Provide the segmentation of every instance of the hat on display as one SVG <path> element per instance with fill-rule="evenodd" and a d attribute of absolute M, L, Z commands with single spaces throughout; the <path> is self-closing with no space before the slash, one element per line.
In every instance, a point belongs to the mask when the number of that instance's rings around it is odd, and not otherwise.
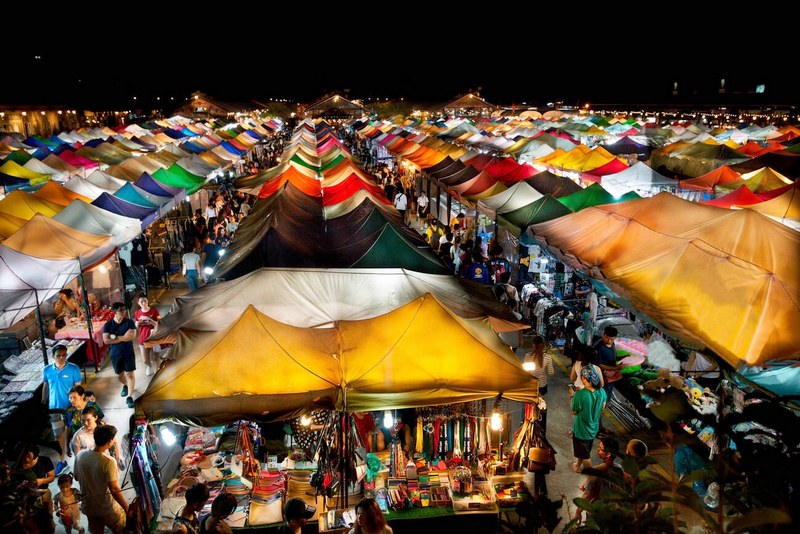
<path fill-rule="evenodd" d="M 287 520 L 306 518 L 304 519 L 311 519 L 316 512 L 316 507 L 308 505 L 301 498 L 292 498 L 285 503 L 284 510 L 284 519 Z"/>

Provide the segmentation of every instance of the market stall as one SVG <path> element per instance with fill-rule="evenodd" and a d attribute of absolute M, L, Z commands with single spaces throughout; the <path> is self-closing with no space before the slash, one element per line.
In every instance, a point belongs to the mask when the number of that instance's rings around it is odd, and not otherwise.
<path fill-rule="evenodd" d="M 482 319 L 466 319 L 456 316 L 429 294 L 382 316 L 358 321 L 339 321 L 328 329 L 300 328 L 280 323 L 250 307 L 225 331 L 205 333 L 181 329 L 176 336 L 175 359 L 161 368 L 144 395 L 137 400 L 137 410 L 150 422 L 179 420 L 198 425 L 212 425 L 241 420 L 268 421 L 291 419 L 315 409 L 337 410 L 333 413 L 410 408 L 446 403 L 461 403 L 496 397 L 528 403 L 536 401 L 537 382 L 522 370 L 519 362 Z M 345 419 L 328 431 L 333 438 L 329 450 L 336 450 L 336 436 L 353 436 Z M 405 472 L 406 462 L 395 454 L 395 476 Z M 338 469 L 329 469 L 329 489 L 331 479 L 359 480 L 340 476 Z M 435 324 L 444 335 L 431 339 L 430 326 Z M 464 353 L 474 357 L 470 366 L 464 367 Z M 463 444 L 463 430 L 456 433 Z M 262 467 L 266 477 L 272 471 Z"/>

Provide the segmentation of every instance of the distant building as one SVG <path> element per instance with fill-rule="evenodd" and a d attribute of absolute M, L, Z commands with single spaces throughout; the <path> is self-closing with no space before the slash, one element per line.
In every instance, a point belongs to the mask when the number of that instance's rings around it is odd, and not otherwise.
<path fill-rule="evenodd" d="M 469 93 L 458 98 L 434 110 L 434 111 L 443 113 L 447 115 L 468 116 L 489 116 L 494 112 L 499 109 L 499 106 L 489 103 L 480 97 L 479 94 Z"/>
<path fill-rule="evenodd" d="M 305 116 L 310 118 L 341 119 L 347 119 L 360 117 L 368 112 L 364 106 L 357 102 L 348 99 L 338 94 L 333 93 L 324 96 L 320 99 L 310 104 L 301 107 L 301 111 Z"/>
<path fill-rule="evenodd" d="M 215 99 L 199 91 L 195 91 L 190 97 L 188 102 L 174 110 L 172 113 L 196 120 L 206 120 L 214 118 L 232 118 L 238 113 L 244 113 L 258 109 L 260 106 L 254 102 L 226 102 Z"/>
<path fill-rule="evenodd" d="M 45 137 L 57 134 L 63 131 L 69 131 L 80 127 L 84 121 L 83 112 L 65 109 L 53 106 L 41 106 L 7 105 L 0 104 L 0 131 L 18 133 L 26 137 L 34 135 Z"/>

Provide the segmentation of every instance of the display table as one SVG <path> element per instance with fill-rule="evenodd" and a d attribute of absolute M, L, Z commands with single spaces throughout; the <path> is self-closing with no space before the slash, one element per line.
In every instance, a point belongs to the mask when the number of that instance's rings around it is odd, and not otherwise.
<path fill-rule="evenodd" d="M 89 335 L 88 326 L 86 321 L 70 322 L 55 334 L 55 339 L 60 340 L 81 340 L 90 341 L 87 345 L 87 359 L 93 363 L 96 369 L 102 362 L 106 353 L 106 346 L 103 340 L 103 330 L 106 320 L 92 320 L 91 327 L 92 331 L 91 340 Z"/>

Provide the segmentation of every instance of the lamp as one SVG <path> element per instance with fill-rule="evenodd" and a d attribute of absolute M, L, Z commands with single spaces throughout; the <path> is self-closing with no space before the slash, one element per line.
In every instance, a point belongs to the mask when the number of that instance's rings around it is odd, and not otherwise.
<path fill-rule="evenodd" d="M 164 442 L 167 446 L 171 446 L 175 444 L 177 440 L 173 432 L 166 426 L 162 426 L 160 430 L 160 435 Z"/>
<path fill-rule="evenodd" d="M 302 426 L 307 427 L 311 425 L 312 419 L 308 414 L 303 414 L 300 419 L 300 422 Z"/>
<path fill-rule="evenodd" d="M 535 370 L 536 366 L 535 362 L 533 358 L 533 352 L 528 352 L 525 356 L 522 365 L 523 370 L 530 372 Z"/>
<path fill-rule="evenodd" d="M 502 395 L 499 395 L 496 400 L 494 406 L 491 416 L 490 425 L 492 430 L 497 431 L 502 430 L 502 419 L 499 408 L 502 397 Z"/>
<path fill-rule="evenodd" d="M 394 423 L 394 422 L 391 410 L 385 410 L 384 412 L 383 423 L 384 428 L 389 429 L 393 427 Z"/>

